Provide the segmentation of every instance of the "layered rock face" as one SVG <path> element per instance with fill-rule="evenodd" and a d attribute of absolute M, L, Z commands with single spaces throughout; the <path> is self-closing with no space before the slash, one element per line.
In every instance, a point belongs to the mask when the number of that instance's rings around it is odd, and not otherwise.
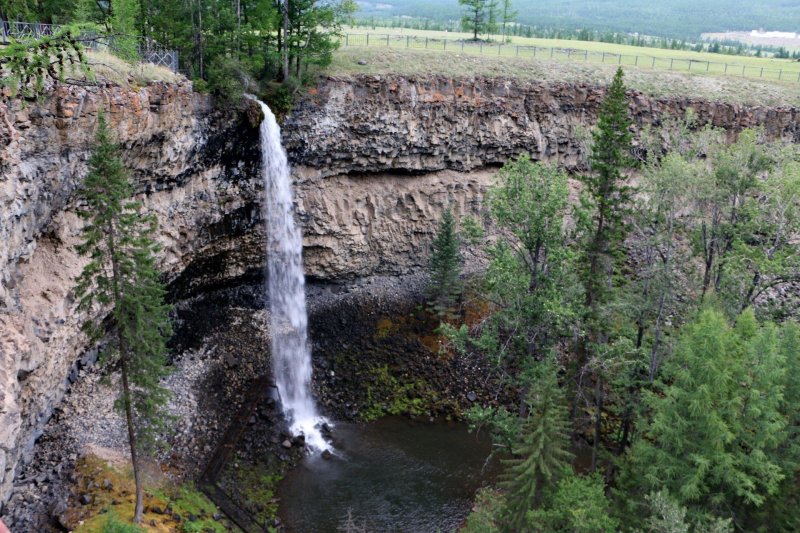
<path fill-rule="evenodd" d="M 0 502 L 4 501 L 20 460 L 31 455 L 33 443 L 76 372 L 75 364 L 88 347 L 79 327 L 86 317 L 76 312 L 71 289 L 86 260 L 74 253 L 83 222 L 76 216 L 73 193 L 85 174 L 100 110 L 104 112 L 123 149 L 122 153 L 147 209 L 157 214 L 160 222 L 161 267 L 171 279 L 208 246 L 222 246 L 223 237 L 214 232 L 215 225 L 225 225 L 228 218 L 243 216 L 240 212 L 258 194 L 259 180 L 241 179 L 254 173 L 242 167 L 254 156 L 240 152 L 254 143 L 237 143 L 236 132 L 241 130 L 248 141 L 253 133 L 231 121 L 224 132 L 213 124 L 224 123 L 212 114 L 208 99 L 195 96 L 189 83 L 182 85 L 155 84 L 139 90 L 126 90 L 118 87 L 58 88 L 41 101 L 0 103 Z"/>
<path fill-rule="evenodd" d="M 328 78 L 304 98 L 284 124 L 284 142 L 298 178 L 299 212 L 305 228 L 306 269 L 313 276 L 332 278 L 377 273 L 390 274 L 404 273 L 423 266 L 440 213 L 449 204 L 457 214 L 476 214 L 493 174 L 493 168 L 524 152 L 536 159 L 556 163 L 574 172 L 586 169 L 586 149 L 606 88 L 576 84 L 522 83 L 508 79 L 480 79 L 457 80 L 441 77 L 417 78 L 367 76 L 355 79 Z M 699 125 L 709 124 L 726 129 L 733 135 L 744 128 L 763 127 L 768 138 L 800 143 L 800 110 L 793 108 L 771 108 L 695 100 L 654 99 L 632 90 L 629 104 L 637 131 L 660 124 L 666 117 L 682 117 L 691 108 Z"/>
<path fill-rule="evenodd" d="M 262 276 L 264 250 L 260 208 L 261 183 L 258 131 L 235 114 L 213 111 L 207 98 L 192 93 L 191 86 L 155 84 L 135 91 L 118 87 L 58 88 L 40 102 L 0 102 L 0 502 L 5 500 L 18 465 L 28 455 L 42 427 L 62 395 L 87 347 L 79 329 L 84 317 L 75 312 L 72 289 L 85 261 L 74 253 L 82 222 L 76 217 L 73 194 L 85 172 L 99 110 L 105 110 L 123 148 L 124 159 L 136 181 L 139 199 L 159 218 L 160 263 L 175 299 Z M 594 123 L 604 89 L 577 85 L 518 84 L 510 80 L 418 79 L 365 77 L 356 79 L 327 79 L 300 101 L 284 125 L 284 141 L 294 168 L 297 214 L 305 234 L 305 263 L 308 276 L 331 281 L 380 274 L 403 274 L 423 268 L 442 211 L 450 205 L 457 214 L 481 214 L 483 196 L 494 178 L 495 167 L 521 152 L 574 169 L 583 168 L 588 128 Z M 736 129 L 762 125 L 771 137 L 800 141 L 800 111 L 793 109 L 768 109 L 698 101 L 653 100 L 633 93 L 631 109 L 640 127 L 693 108 L 700 121 Z"/>

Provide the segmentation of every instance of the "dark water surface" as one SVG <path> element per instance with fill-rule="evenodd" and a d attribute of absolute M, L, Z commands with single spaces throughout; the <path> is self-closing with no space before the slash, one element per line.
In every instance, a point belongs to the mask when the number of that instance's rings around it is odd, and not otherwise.
<path fill-rule="evenodd" d="M 488 438 L 469 434 L 465 424 L 423 424 L 397 418 L 386 418 L 364 425 L 339 422 L 334 429 L 336 456 L 329 460 L 322 459 L 318 454 L 307 459 L 288 474 L 278 487 L 280 502 L 280 516 L 289 531 L 300 533 L 335 532 L 343 525 L 350 511 L 356 524 L 370 532 L 408 532 L 419 533 L 456 530 L 468 515 L 475 492 L 493 473 L 491 468 L 482 469 L 490 450 Z"/>

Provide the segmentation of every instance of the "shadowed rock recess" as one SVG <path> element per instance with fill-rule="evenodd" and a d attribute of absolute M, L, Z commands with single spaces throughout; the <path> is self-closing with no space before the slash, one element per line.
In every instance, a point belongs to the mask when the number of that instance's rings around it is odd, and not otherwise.
<path fill-rule="evenodd" d="M 140 199 L 159 219 L 160 263 L 175 302 L 262 279 L 264 244 L 261 220 L 258 133 L 241 114 L 215 110 L 207 97 L 193 93 L 190 84 L 157 84 L 135 90 L 116 87 L 59 87 L 37 102 L 0 101 L 0 502 L 5 502 L 20 466 L 32 457 L 35 442 L 78 370 L 94 359 L 79 328 L 84 318 L 75 309 L 72 286 L 85 261 L 74 253 L 80 230 L 73 194 L 85 172 L 99 111 L 104 109 L 123 149 L 125 162 L 132 170 Z M 283 125 L 284 140 L 293 168 L 298 218 L 303 229 L 306 274 L 312 279 L 333 282 L 377 275 L 403 275 L 423 268 L 441 212 L 450 204 L 458 214 L 480 214 L 482 200 L 497 167 L 510 157 L 528 151 L 537 159 L 556 161 L 573 171 L 583 168 L 585 132 L 594 122 L 605 89 L 586 85 L 519 83 L 505 79 L 472 79 L 366 77 L 351 79 L 327 78 L 300 100 Z M 770 137 L 800 142 L 800 111 L 792 108 L 768 108 L 689 100 L 656 100 L 632 93 L 631 108 L 638 127 L 693 109 L 699 120 L 732 130 L 761 125 Z"/>

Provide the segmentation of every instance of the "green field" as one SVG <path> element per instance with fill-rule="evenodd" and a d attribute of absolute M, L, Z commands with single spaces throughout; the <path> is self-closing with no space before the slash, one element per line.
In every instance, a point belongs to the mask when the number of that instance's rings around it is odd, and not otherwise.
<path fill-rule="evenodd" d="M 663 71 L 689 72 L 697 74 L 760 79 L 800 84 L 800 62 L 785 59 L 761 58 L 746 56 L 730 56 L 710 53 L 637 47 L 610 43 L 516 37 L 508 44 L 468 42 L 472 34 L 392 28 L 379 28 L 372 30 L 361 28 L 346 28 L 341 43 L 344 48 L 367 46 L 371 47 L 421 49 L 477 55 L 526 58 L 567 62 L 599 63 Z"/>
<path fill-rule="evenodd" d="M 334 54 L 333 62 L 324 73 L 335 77 L 365 75 L 396 75 L 413 77 L 488 78 L 510 78 L 524 82 L 529 81 L 555 83 L 584 83 L 590 85 L 605 85 L 609 83 L 617 67 L 611 64 L 554 61 L 554 60 L 454 53 L 420 49 L 370 47 L 344 47 Z M 781 82 L 729 76 L 697 75 L 684 72 L 675 72 L 629 67 L 625 67 L 626 83 L 628 87 L 656 97 L 675 98 L 699 98 L 707 100 L 770 106 L 789 106 L 800 107 L 800 83 Z"/>

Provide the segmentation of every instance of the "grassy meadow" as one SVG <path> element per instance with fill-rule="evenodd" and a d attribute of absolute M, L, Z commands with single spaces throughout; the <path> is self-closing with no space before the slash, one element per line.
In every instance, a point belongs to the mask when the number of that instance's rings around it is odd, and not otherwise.
<path fill-rule="evenodd" d="M 512 78 L 522 81 L 538 81 L 580 83 L 607 85 L 613 77 L 616 65 L 486 55 L 482 56 L 457 52 L 449 53 L 421 49 L 388 49 L 376 47 L 349 47 L 340 49 L 334 54 L 333 63 L 326 69 L 325 74 L 336 76 L 367 75 L 386 75 L 423 76 Z M 708 100 L 772 106 L 800 106 L 800 84 L 726 76 L 697 75 L 684 72 L 655 70 L 625 66 L 626 86 L 653 96 L 673 98 L 702 98 Z"/>
<path fill-rule="evenodd" d="M 401 28 L 348 28 L 341 42 L 342 48 L 355 48 L 360 47 L 400 49 L 424 49 L 441 52 L 456 52 L 462 54 L 550 60 L 565 63 L 584 63 L 618 65 L 658 71 L 689 72 L 696 74 L 770 80 L 793 83 L 800 87 L 800 62 L 786 59 L 762 58 L 747 56 L 733 56 L 700 52 L 639 47 L 609 43 L 515 37 L 508 44 L 467 42 L 473 35 L 466 33 L 405 29 Z M 500 41 L 501 36 L 493 36 L 496 41 Z"/>

